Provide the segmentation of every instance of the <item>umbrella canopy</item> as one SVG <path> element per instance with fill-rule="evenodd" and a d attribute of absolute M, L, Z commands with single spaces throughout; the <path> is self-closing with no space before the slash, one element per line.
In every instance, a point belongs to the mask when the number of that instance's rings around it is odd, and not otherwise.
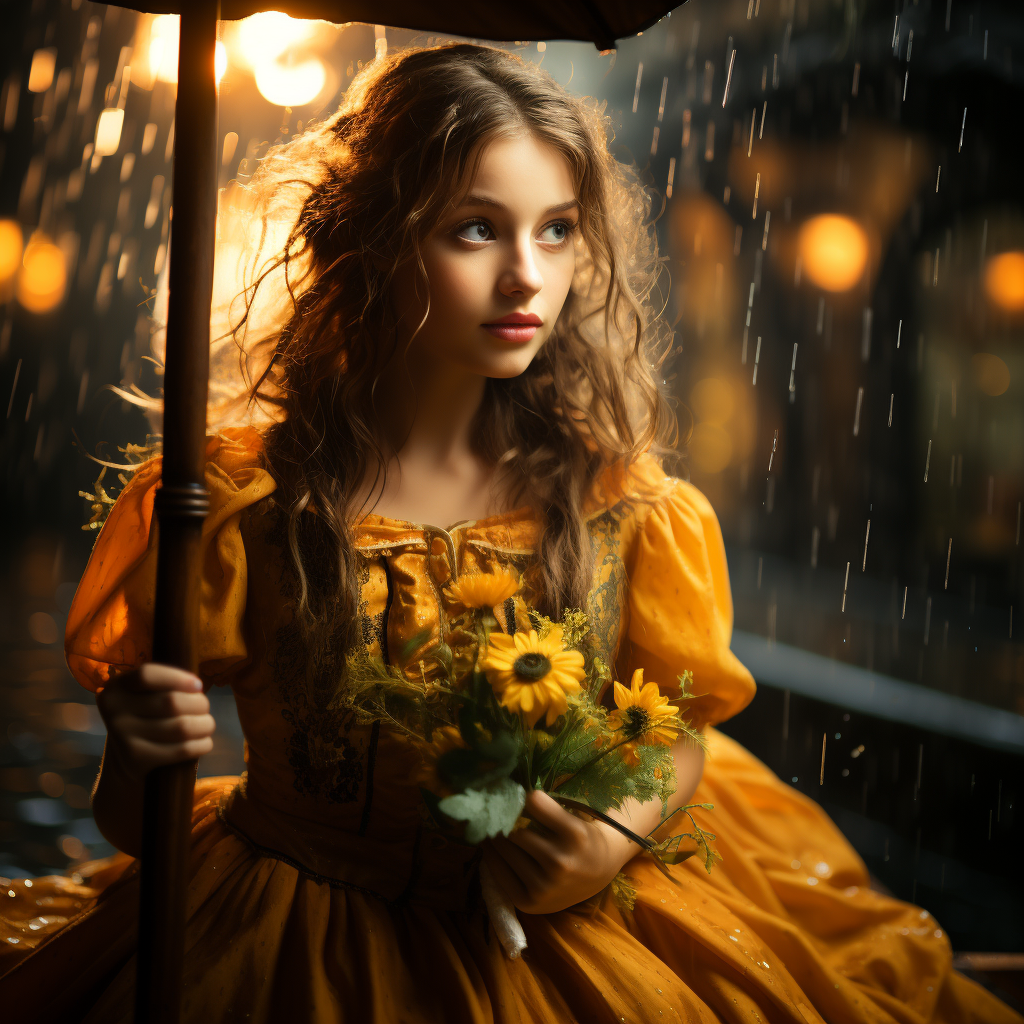
<path fill-rule="evenodd" d="M 337 23 L 360 22 L 495 40 L 522 39 L 580 40 L 592 42 L 601 50 L 614 48 L 616 39 L 631 36 L 651 26 L 680 4 L 667 0 L 517 0 L 513 2 L 459 3 L 411 0 L 233 0 L 221 0 L 221 19 L 235 21 L 266 10 L 277 10 L 297 18 L 320 19 Z M 116 2 L 111 5 L 160 14 L 182 14 L 207 6 L 210 0 L 141 0 L 137 2 Z"/>

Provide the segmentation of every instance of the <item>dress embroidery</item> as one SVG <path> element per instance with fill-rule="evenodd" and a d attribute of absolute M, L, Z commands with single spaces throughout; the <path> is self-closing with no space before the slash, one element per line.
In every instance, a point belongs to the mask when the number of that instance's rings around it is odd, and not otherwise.
<path fill-rule="evenodd" d="M 330 803 L 352 803 L 360 798 L 364 777 L 364 749 L 350 738 L 355 722 L 353 712 L 332 709 L 329 704 L 342 675 L 341 645 L 330 641 L 311 665 L 311 651 L 295 619 L 291 617 L 275 631 L 276 648 L 271 657 L 273 675 L 277 685 L 282 717 L 292 728 L 287 747 L 288 762 L 294 772 L 293 788 L 300 794 L 324 798 Z M 294 609 L 298 596 L 298 580 L 287 549 L 287 524 L 281 510 L 275 506 L 267 516 L 264 542 L 279 550 L 282 569 L 281 595 L 286 605 Z M 368 578 L 368 569 L 363 567 L 360 574 Z M 366 619 L 363 615 L 364 636 Z"/>

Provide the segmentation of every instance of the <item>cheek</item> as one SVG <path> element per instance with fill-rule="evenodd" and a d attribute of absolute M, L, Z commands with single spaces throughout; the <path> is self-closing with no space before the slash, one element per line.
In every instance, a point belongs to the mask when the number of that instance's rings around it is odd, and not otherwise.
<path fill-rule="evenodd" d="M 427 267 L 431 283 L 432 313 L 445 314 L 472 314 L 482 304 L 486 304 L 489 296 L 488 275 L 485 261 L 465 259 L 439 259 Z"/>

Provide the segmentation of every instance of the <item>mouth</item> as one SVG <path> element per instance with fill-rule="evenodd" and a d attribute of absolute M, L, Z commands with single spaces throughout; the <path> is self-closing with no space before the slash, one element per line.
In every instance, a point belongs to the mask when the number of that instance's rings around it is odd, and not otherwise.
<path fill-rule="evenodd" d="M 492 335 L 508 342 L 523 343 L 531 340 L 543 322 L 540 317 L 535 314 L 512 313 L 493 322 L 481 325 Z"/>

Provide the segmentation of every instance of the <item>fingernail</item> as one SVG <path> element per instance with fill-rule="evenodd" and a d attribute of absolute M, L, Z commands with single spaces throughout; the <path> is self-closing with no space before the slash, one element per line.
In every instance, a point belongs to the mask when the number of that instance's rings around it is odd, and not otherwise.
<path fill-rule="evenodd" d="M 192 677 L 190 683 L 192 689 L 197 691 L 202 689 L 203 685 L 202 681 L 197 677 Z"/>

